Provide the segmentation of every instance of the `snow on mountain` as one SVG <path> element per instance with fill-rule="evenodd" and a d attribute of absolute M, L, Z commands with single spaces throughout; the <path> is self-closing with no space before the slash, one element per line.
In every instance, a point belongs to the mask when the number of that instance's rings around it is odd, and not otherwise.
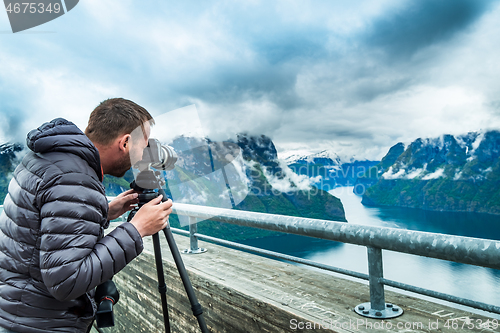
<path fill-rule="evenodd" d="M 408 145 L 391 166 L 380 176 L 384 179 L 420 179 L 424 180 L 437 179 L 443 177 L 449 177 L 456 180 L 474 177 L 483 178 L 491 169 L 492 164 L 500 157 L 500 131 L 488 131 L 486 132 L 472 132 L 462 135 L 452 135 L 446 134 L 436 138 L 418 139 Z"/>
<path fill-rule="evenodd" d="M 279 154 L 279 159 L 284 160 L 287 165 L 298 163 L 296 164 L 322 164 L 326 166 L 338 167 L 343 164 L 342 159 L 335 153 L 324 150 L 319 152 L 314 153 L 310 151 L 304 150 L 294 151 Z"/>

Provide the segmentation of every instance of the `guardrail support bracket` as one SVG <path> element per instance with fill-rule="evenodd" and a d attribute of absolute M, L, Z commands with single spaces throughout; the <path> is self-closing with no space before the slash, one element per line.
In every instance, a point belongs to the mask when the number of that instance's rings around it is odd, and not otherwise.
<path fill-rule="evenodd" d="M 367 247 L 369 272 L 370 302 L 360 304 L 355 307 L 354 311 L 358 314 L 365 317 L 379 319 L 386 319 L 398 317 L 403 314 L 403 310 L 398 306 L 391 303 L 385 303 L 384 285 L 380 280 L 383 276 L 383 269 L 382 250 L 379 248 Z"/>
<path fill-rule="evenodd" d="M 198 247 L 198 240 L 196 236 L 195 235 L 197 231 L 197 219 L 194 217 L 189 216 L 189 221 L 190 243 L 190 248 L 182 251 L 180 251 L 184 254 L 199 254 L 207 252 L 207 249 Z"/>

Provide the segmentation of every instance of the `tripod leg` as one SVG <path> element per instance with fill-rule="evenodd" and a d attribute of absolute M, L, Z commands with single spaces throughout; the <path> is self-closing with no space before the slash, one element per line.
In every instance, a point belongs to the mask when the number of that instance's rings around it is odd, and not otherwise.
<path fill-rule="evenodd" d="M 191 304 L 193 315 L 197 318 L 200 328 L 203 333 L 210 333 L 206 325 L 203 315 L 203 311 L 201 306 L 198 301 L 193 289 L 179 251 L 176 244 L 169 224 L 163 231 L 167 240 L 168 244 L 179 273 L 188 297 Z"/>
<path fill-rule="evenodd" d="M 152 236 L 153 240 L 154 249 L 158 280 L 158 289 L 160 293 L 161 297 L 162 307 L 164 320 L 165 330 L 167 333 L 171 333 L 170 327 L 166 294 L 167 289 L 165 281 L 163 267 L 161 251 L 159 235 L 158 232 Z"/>

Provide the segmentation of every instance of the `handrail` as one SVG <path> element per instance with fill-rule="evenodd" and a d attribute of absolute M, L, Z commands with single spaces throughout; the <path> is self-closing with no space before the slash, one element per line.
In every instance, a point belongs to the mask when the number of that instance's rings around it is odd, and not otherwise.
<path fill-rule="evenodd" d="M 329 271 L 369 281 L 371 277 L 367 274 L 361 273 L 341 268 L 328 265 L 310 260 L 284 254 L 238 243 L 225 240 L 197 233 L 180 229 L 175 228 L 171 228 L 174 233 L 215 243 L 258 254 L 272 257 Z M 435 291 L 383 278 L 379 281 L 384 285 L 389 286 L 419 294 L 446 301 L 494 313 L 500 314 L 500 307 L 493 305 Z M 188 252 L 191 253 L 202 253 L 200 252 Z M 189 253 L 185 251 L 184 253 Z"/>
<path fill-rule="evenodd" d="M 315 219 L 217 208 L 177 203 L 173 203 L 173 213 L 205 219 L 209 219 L 227 223 L 312 237 L 406 253 L 415 255 L 447 260 L 467 264 L 500 269 L 500 241 L 409 230 L 384 227 L 378 227 Z"/>
<path fill-rule="evenodd" d="M 392 228 L 350 224 L 349 223 L 289 216 L 235 210 L 178 203 L 173 204 L 173 213 L 190 217 L 190 231 L 175 230 L 179 233 L 190 235 L 191 240 L 199 238 L 260 253 L 267 252 L 272 256 L 300 263 L 300 258 L 296 258 L 218 239 L 197 233 L 195 228 L 191 228 L 193 218 L 206 219 L 244 226 L 288 233 L 365 246 L 367 250 L 369 271 L 370 302 L 361 304 L 355 307 L 355 312 L 366 317 L 384 319 L 393 318 L 402 314 L 403 310 L 391 303 L 385 303 L 384 286 L 386 285 L 494 313 L 500 314 L 500 307 L 434 291 L 386 279 L 383 277 L 382 258 L 382 249 L 444 260 L 496 269 L 500 269 L 500 241 Z M 362 274 L 325 265 L 321 268 L 340 273 L 366 279 Z M 316 264 L 302 262 L 307 265 L 319 267 Z M 196 246 L 191 243 L 191 250 L 195 250 Z"/>

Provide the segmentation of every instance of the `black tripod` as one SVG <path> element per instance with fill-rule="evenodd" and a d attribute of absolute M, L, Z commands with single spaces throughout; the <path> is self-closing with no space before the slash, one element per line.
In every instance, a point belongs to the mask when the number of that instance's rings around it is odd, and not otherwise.
<path fill-rule="evenodd" d="M 193 315 L 197 318 L 200 328 L 203 333 L 209 333 L 203 315 L 203 310 L 197 299 L 190 281 L 179 251 L 174 240 L 169 224 L 163 231 L 168 243 L 171 252 L 185 289 L 190 302 Z M 145 204 L 159 195 L 162 195 L 162 202 L 169 200 L 166 194 L 161 187 L 159 178 L 159 174 L 155 174 L 152 170 L 148 169 L 138 173 L 135 181 L 130 184 L 131 188 L 139 192 L 139 201 L 138 208 L 129 213 L 128 222 L 130 222 L 137 210 Z M 161 297 L 164 321 L 166 332 L 171 332 L 170 327 L 166 294 L 167 289 L 165 281 L 162 260 L 160 241 L 158 232 L 152 236 L 153 241 L 158 280 L 158 287 Z M 157 193 L 154 189 L 158 189 Z"/>

